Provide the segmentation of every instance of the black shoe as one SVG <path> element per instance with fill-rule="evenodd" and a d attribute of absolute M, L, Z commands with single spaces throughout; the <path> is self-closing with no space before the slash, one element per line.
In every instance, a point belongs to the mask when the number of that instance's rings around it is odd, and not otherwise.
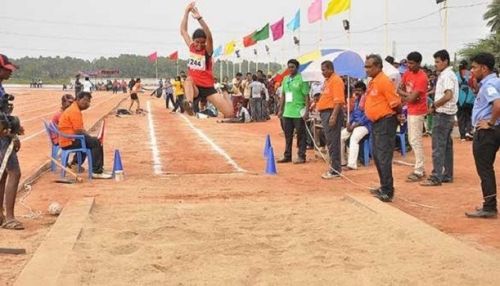
<path fill-rule="evenodd" d="M 278 160 L 277 159 L 277 163 L 290 163 L 292 160 L 289 158 L 282 158 Z"/>
<path fill-rule="evenodd" d="M 453 183 L 453 178 L 445 178 L 440 182 L 445 183 Z"/>
<path fill-rule="evenodd" d="M 441 182 L 438 181 L 432 178 L 428 178 L 428 179 L 420 183 L 421 186 L 428 186 L 426 187 L 433 186 L 441 186 Z"/>
<path fill-rule="evenodd" d="M 485 210 L 481 208 L 482 209 L 477 209 L 473 212 L 467 212 L 465 213 L 466 217 L 471 218 L 496 218 L 497 216 L 497 211 L 495 210 L 491 211 Z"/>
<path fill-rule="evenodd" d="M 377 197 L 380 201 L 385 202 L 392 202 L 393 197 L 391 194 L 391 196 L 380 191 L 379 191 L 377 195 L 374 197 Z"/>

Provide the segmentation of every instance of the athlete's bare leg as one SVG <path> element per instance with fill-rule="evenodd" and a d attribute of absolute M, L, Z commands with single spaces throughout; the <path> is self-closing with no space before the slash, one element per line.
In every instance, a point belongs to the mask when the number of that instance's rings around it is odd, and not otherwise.
<path fill-rule="evenodd" d="M 219 111 L 224 115 L 224 118 L 232 118 L 236 115 L 234 115 L 234 111 L 232 103 L 229 99 L 222 94 L 217 93 L 207 97 L 207 100 L 211 102 L 217 109 Z"/>

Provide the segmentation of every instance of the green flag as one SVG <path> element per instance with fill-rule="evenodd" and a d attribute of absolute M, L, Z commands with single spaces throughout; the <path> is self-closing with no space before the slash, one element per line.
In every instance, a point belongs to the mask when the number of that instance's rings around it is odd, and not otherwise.
<path fill-rule="evenodd" d="M 252 37 L 254 41 L 260 41 L 265 40 L 269 38 L 269 24 L 266 24 L 262 29 L 255 32 Z"/>

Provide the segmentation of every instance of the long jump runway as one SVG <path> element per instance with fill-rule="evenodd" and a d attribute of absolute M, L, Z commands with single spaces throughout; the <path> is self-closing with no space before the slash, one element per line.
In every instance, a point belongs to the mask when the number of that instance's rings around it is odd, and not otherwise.
<path fill-rule="evenodd" d="M 293 184 L 294 179 L 285 173 L 275 177 L 238 172 L 236 167 L 208 143 L 178 114 L 171 114 L 163 108 L 163 101 L 151 101 L 149 105 L 150 115 L 109 119 L 106 149 L 121 149 L 127 178 L 123 183 L 102 182 L 92 194 L 97 195 L 95 205 L 87 219 L 83 221 L 80 234 L 68 252 L 59 254 L 67 260 L 53 278 L 55 285 L 500 285 L 500 258 L 496 255 L 479 250 L 455 239 L 394 208 L 365 195 L 347 197 L 341 193 L 323 191 L 321 184 L 315 193 L 296 192 L 303 186 Z M 223 135 L 210 140 L 227 144 Z M 244 157 L 233 162 L 239 167 L 241 160 L 256 160 Z M 154 164 L 159 163 L 160 174 L 155 174 Z M 155 134 L 155 145 L 151 140 L 151 125 Z M 287 186 L 290 190 L 275 189 L 276 185 Z M 164 176 L 170 174 L 193 174 L 184 176 Z M 216 172 L 234 173 L 239 175 L 221 175 Z"/>

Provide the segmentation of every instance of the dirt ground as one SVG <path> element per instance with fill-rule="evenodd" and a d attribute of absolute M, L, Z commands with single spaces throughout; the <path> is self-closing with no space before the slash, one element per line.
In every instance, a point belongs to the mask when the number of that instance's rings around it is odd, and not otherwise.
<path fill-rule="evenodd" d="M 55 200 L 65 205 L 69 200 L 90 196 L 96 197 L 96 206 L 60 279 L 61 284 L 146 284 L 155 285 L 164 280 L 172 284 L 249 284 L 329 284 L 398 285 L 402 284 L 449 285 L 489 284 L 497 278 L 483 275 L 490 272 L 482 254 L 488 253 L 496 264 L 500 264 L 500 220 L 467 220 L 462 213 L 481 203 L 479 181 L 474 168 L 470 142 L 455 141 L 455 182 L 441 187 L 427 188 L 403 182 L 411 167 L 395 165 L 396 199 L 391 205 L 480 250 L 474 256 L 467 250 L 439 248 L 431 236 L 417 238 L 409 226 L 393 225 L 387 220 L 343 200 L 346 194 L 367 195 L 366 187 L 377 185 L 377 174 L 372 162 L 369 166 L 345 174 L 356 184 L 344 180 L 324 181 L 319 177 L 328 167 L 309 150 L 307 165 L 278 165 L 278 176 L 264 175 L 265 161 L 262 154 L 266 135 L 270 133 L 276 157 L 280 157 L 284 147 L 284 140 L 276 117 L 269 122 L 240 125 L 221 125 L 212 120 L 189 119 L 166 110 L 162 99 L 150 99 L 150 116 L 108 117 L 105 144 L 106 168 L 111 169 L 114 149 L 120 149 L 125 171 L 125 182 L 95 180 L 76 185 L 59 185 L 52 182 L 59 174 L 46 173 L 32 188 L 31 192 L 19 194 L 24 204 L 17 203 L 17 214 L 24 215 L 29 213 L 25 205 L 44 214 L 36 220 L 21 218 L 28 229 L 18 232 L 0 230 L 1 247 L 22 247 L 27 249 L 28 256 L 0 256 L 0 280 L 10 286 L 41 242 L 56 218 L 46 215 L 47 206 Z M 49 100 L 57 106 L 60 93 L 30 90 L 19 96 L 16 110 L 39 109 L 40 103 Z M 40 141 L 28 148 L 26 142 L 20 155 L 21 166 L 43 164 L 43 154 L 48 154 L 48 142 L 42 133 Z M 124 96 L 103 94 L 96 97 L 88 117 L 95 121 L 110 111 Z M 427 172 L 431 171 L 430 138 L 425 138 Z M 221 148 L 217 151 L 200 137 L 199 130 Z M 27 130 L 27 137 L 41 129 L 39 121 Z M 35 117 L 44 111 L 25 112 L 27 117 Z M 411 152 L 406 159 L 396 155 L 395 159 L 412 162 Z M 155 147 L 152 143 L 150 125 L 154 126 Z M 148 97 L 144 95 L 140 98 L 144 104 Z"/>

